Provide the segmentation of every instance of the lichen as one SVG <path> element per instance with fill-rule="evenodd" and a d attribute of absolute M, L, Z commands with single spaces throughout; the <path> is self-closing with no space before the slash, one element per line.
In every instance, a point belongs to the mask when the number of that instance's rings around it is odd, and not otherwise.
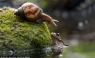
<path fill-rule="evenodd" d="M 21 18 L 14 15 L 14 10 L 10 8 L 2 8 L 4 9 L 0 9 L 0 47 L 1 51 L 3 49 L 24 49 L 39 48 L 37 47 L 41 48 L 46 47 L 48 45 L 50 45 L 50 33 L 48 28 L 45 22 L 41 23 L 32 22 Z"/>

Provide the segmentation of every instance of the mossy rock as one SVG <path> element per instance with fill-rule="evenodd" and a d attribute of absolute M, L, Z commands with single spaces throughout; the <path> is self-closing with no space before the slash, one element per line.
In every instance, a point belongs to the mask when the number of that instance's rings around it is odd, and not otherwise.
<path fill-rule="evenodd" d="M 28 21 L 19 17 L 15 16 L 14 14 L 14 10 L 10 8 L 5 8 L 7 7 L 0 9 L 0 50 L 5 49 L 15 49 L 20 50 L 21 48 L 21 50 L 25 49 L 40 48 L 44 48 L 48 46 L 48 45 L 52 45 L 50 43 L 50 33 L 48 28 L 45 22 L 41 23 L 39 23 Z"/>

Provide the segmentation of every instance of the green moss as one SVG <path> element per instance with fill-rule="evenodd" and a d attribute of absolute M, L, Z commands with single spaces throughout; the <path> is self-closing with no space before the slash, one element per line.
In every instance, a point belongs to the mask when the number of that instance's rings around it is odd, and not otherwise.
<path fill-rule="evenodd" d="M 25 49 L 36 48 L 40 47 L 39 48 L 47 47 L 45 46 L 50 45 L 50 34 L 47 26 L 45 22 L 43 23 L 37 23 L 28 21 L 24 19 L 22 19 L 14 15 L 14 10 L 13 10 L 9 8 L 5 8 L 5 9 L 0 10 L 0 49 L 5 49 L 3 48 L 10 49 Z"/>

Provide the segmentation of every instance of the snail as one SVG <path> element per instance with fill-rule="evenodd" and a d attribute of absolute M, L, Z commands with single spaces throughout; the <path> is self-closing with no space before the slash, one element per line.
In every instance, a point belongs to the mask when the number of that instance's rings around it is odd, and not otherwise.
<path fill-rule="evenodd" d="M 22 18 L 24 18 L 31 21 L 42 22 L 48 22 L 50 24 L 54 24 L 56 27 L 57 25 L 55 23 L 55 20 L 57 22 L 59 21 L 52 18 L 52 17 L 42 12 L 44 11 L 39 7 L 33 3 L 28 2 L 26 3 L 25 3 L 14 12 L 14 14 L 21 17 Z"/>

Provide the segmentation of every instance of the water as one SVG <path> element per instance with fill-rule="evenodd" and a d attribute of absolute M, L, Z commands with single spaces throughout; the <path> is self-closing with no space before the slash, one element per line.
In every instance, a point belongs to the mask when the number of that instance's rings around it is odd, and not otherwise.
<path fill-rule="evenodd" d="M 50 55 L 52 50 L 50 49 L 52 48 L 48 47 L 46 48 L 38 48 L 25 50 L 0 50 L 0 56 L 3 57 L 27 57 L 38 58 L 42 58 L 49 57 L 49 55 Z"/>

